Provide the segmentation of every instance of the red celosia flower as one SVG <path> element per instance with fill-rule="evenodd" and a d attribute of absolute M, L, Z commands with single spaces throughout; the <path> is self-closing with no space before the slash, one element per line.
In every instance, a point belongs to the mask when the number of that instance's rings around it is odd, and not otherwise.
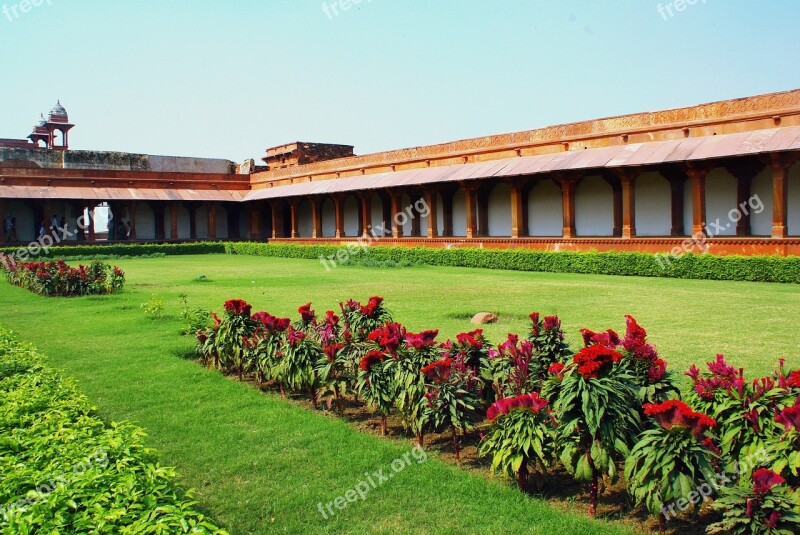
<path fill-rule="evenodd" d="M 467 346 L 473 349 L 481 349 L 483 346 L 483 329 L 477 329 L 477 330 L 469 332 L 458 334 L 456 338 L 458 343 L 462 346 L 467 347 Z"/>
<path fill-rule="evenodd" d="M 664 360 L 660 359 L 656 359 L 652 364 L 648 372 L 648 378 L 651 383 L 655 383 L 663 379 L 666 374 L 667 364 Z"/>
<path fill-rule="evenodd" d="M 315 312 L 311 308 L 312 303 L 308 303 L 298 308 L 298 314 L 300 312 L 303 323 L 307 324 L 312 322 L 315 318 Z"/>
<path fill-rule="evenodd" d="M 785 479 L 778 474 L 766 468 L 760 468 L 753 473 L 753 492 L 757 495 L 764 496 L 774 487 L 786 483 Z"/>
<path fill-rule="evenodd" d="M 792 388 L 800 388 L 800 370 L 795 370 L 790 373 L 786 380 L 787 385 Z"/>
<path fill-rule="evenodd" d="M 792 431 L 790 430 L 800 431 L 800 398 L 798 398 L 794 405 L 785 409 L 776 415 L 775 421 L 785 426 L 786 431 Z"/>
<path fill-rule="evenodd" d="M 323 347 L 323 353 L 326 355 L 328 362 L 333 362 L 335 359 L 338 353 L 343 347 L 343 343 L 334 343 L 336 344 L 327 345 Z"/>
<path fill-rule="evenodd" d="M 721 455 L 722 454 L 722 450 L 718 447 L 710 437 L 706 437 L 702 442 L 703 445 L 711 451 L 717 455 Z"/>
<path fill-rule="evenodd" d="M 434 362 L 422 368 L 421 371 L 429 380 L 437 384 L 441 384 L 447 381 L 451 374 L 453 366 L 453 361 L 450 357 Z"/>
<path fill-rule="evenodd" d="M 367 337 L 369 341 L 376 343 L 389 353 L 395 356 L 397 350 L 405 337 L 406 330 L 401 324 L 389 322 L 373 331 Z"/>
<path fill-rule="evenodd" d="M 563 363 L 557 362 L 553 364 L 548 368 L 548 373 L 556 376 L 560 378 L 564 378 L 563 377 L 565 366 Z"/>
<path fill-rule="evenodd" d="M 532 323 L 532 327 L 531 331 L 534 336 L 539 336 L 541 327 L 540 322 L 540 312 L 535 312 L 528 315 Z"/>
<path fill-rule="evenodd" d="M 382 351 L 373 350 L 366 354 L 361 360 L 359 365 L 361 370 L 368 372 L 371 370 L 372 366 L 376 364 L 385 360 L 386 356 Z"/>
<path fill-rule="evenodd" d="M 367 305 L 359 307 L 361 312 L 365 316 L 373 318 L 377 309 L 383 302 L 383 298 L 378 296 L 372 296 L 369 300 Z"/>
<path fill-rule="evenodd" d="M 220 319 L 215 312 L 211 312 L 212 317 L 214 324 L 214 328 L 216 329 L 220 327 L 221 321 Z"/>
<path fill-rule="evenodd" d="M 418 333 L 420 334 L 408 333 L 406 334 L 405 339 L 408 345 L 419 351 L 432 347 L 435 343 L 435 339 L 439 332 L 438 330 L 429 330 Z"/>
<path fill-rule="evenodd" d="M 298 330 L 291 326 L 289 326 L 287 333 L 287 339 L 291 347 L 295 347 L 299 342 L 303 341 L 307 337 L 304 331 Z"/>
<path fill-rule="evenodd" d="M 229 300 L 224 303 L 224 307 L 227 313 L 231 315 L 241 316 L 245 316 L 250 317 L 251 311 L 251 306 L 246 301 L 238 299 L 232 299 L 234 300 Z"/>
<path fill-rule="evenodd" d="M 688 428 L 692 433 L 696 439 L 701 440 L 706 432 L 717 425 L 716 421 L 704 414 L 692 411 L 690 407 L 682 401 L 678 400 L 669 400 L 659 404 L 644 404 L 644 415 L 653 417 L 664 429 L 669 430 L 675 427 Z"/>
<path fill-rule="evenodd" d="M 549 404 L 548 400 L 541 398 L 537 392 L 530 394 L 525 394 L 510 398 L 506 398 L 499 400 L 490 406 L 487 412 L 487 418 L 494 420 L 501 415 L 507 415 L 511 410 L 518 409 L 525 409 L 537 414 L 543 410 Z"/>
<path fill-rule="evenodd" d="M 778 511 L 773 511 L 769 517 L 765 522 L 765 527 L 769 529 L 773 529 L 777 528 L 780 519 L 783 515 Z"/>
<path fill-rule="evenodd" d="M 545 331 L 549 331 L 555 329 L 561 329 L 561 322 L 558 316 L 545 316 L 544 323 L 543 327 Z"/>
<path fill-rule="evenodd" d="M 626 322 L 626 334 L 622 344 L 625 349 L 632 352 L 637 348 L 646 344 L 646 339 L 647 333 L 630 314 L 625 316 Z"/>
<path fill-rule="evenodd" d="M 612 349 L 616 348 L 620 342 L 618 334 L 614 330 L 610 329 L 602 333 L 597 333 L 587 329 L 581 329 L 581 333 L 583 337 L 585 346 L 588 347 L 592 345 L 600 345 Z"/>
<path fill-rule="evenodd" d="M 325 324 L 326 323 L 333 326 L 334 326 L 338 325 L 340 318 L 332 311 L 330 310 L 326 312 Z"/>
<path fill-rule="evenodd" d="M 574 356 L 574 361 L 578 366 L 577 371 L 587 379 L 596 379 L 610 370 L 613 366 L 613 364 L 618 362 L 622 359 L 622 355 L 618 352 L 603 345 L 593 345 L 584 348 Z"/>
<path fill-rule="evenodd" d="M 196 334 L 197 339 L 200 343 L 204 343 L 207 341 L 208 337 L 203 330 L 198 330 Z"/>

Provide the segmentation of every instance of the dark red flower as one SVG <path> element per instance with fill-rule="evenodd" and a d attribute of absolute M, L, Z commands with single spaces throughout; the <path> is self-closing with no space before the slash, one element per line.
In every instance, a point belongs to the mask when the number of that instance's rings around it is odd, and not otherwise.
<path fill-rule="evenodd" d="M 753 473 L 753 491 L 756 495 L 765 496 L 774 487 L 786 483 L 785 479 L 778 474 L 766 468 L 760 468 Z"/>
<path fill-rule="evenodd" d="M 704 414 L 693 411 L 685 402 L 678 400 L 669 400 L 659 404 L 644 404 L 644 415 L 653 417 L 657 423 L 667 430 L 677 427 L 689 429 L 697 440 L 701 440 L 707 431 L 717 425 L 716 421 Z"/>
<path fill-rule="evenodd" d="M 663 359 L 657 359 L 652 362 L 651 366 L 648 372 L 648 378 L 651 383 L 655 383 L 663 379 L 666 374 L 667 364 Z"/>
<path fill-rule="evenodd" d="M 239 316 L 245 316 L 250 317 L 251 311 L 251 306 L 246 301 L 238 299 L 232 299 L 234 300 L 229 300 L 224 303 L 224 307 L 226 312 L 230 315 Z"/>
<path fill-rule="evenodd" d="M 371 332 L 367 337 L 369 341 L 376 343 L 389 353 L 395 356 L 397 350 L 405 338 L 406 330 L 403 326 L 397 323 L 389 322 Z"/>
<path fill-rule="evenodd" d="M 453 367 L 453 360 L 450 358 L 445 358 L 434 362 L 422 368 L 421 371 L 429 380 L 437 384 L 441 384 L 447 381 L 451 374 Z"/>
<path fill-rule="evenodd" d="M 297 344 L 305 340 L 306 336 L 305 332 L 301 330 L 296 329 L 290 325 L 287 331 L 287 338 L 288 342 L 291 347 L 296 347 Z"/>
<path fill-rule="evenodd" d="M 765 527 L 769 529 L 773 529 L 777 528 L 780 519 L 783 515 L 778 511 L 773 511 L 770 515 L 765 522 Z"/>
<path fill-rule="evenodd" d="M 325 323 L 334 326 L 338 325 L 340 318 L 332 311 L 330 310 L 326 312 Z"/>
<path fill-rule="evenodd" d="M 560 378 L 564 378 L 563 377 L 565 366 L 563 363 L 557 362 L 553 364 L 548 368 L 548 373 L 549 373 Z"/>
<path fill-rule="evenodd" d="M 456 338 L 457 342 L 463 347 L 468 347 L 474 349 L 481 349 L 483 346 L 483 329 L 477 329 L 474 331 L 458 334 Z"/>
<path fill-rule="evenodd" d="M 585 346 L 588 347 L 592 345 L 600 345 L 612 349 L 616 348 L 620 342 L 618 334 L 614 330 L 610 329 L 602 333 L 597 333 L 587 329 L 581 329 L 581 333 L 583 337 Z"/>
<path fill-rule="evenodd" d="M 646 345 L 646 338 L 647 334 L 644 328 L 640 326 L 633 316 L 629 315 L 625 315 L 626 323 L 626 334 L 624 339 L 622 342 L 623 347 L 628 351 L 633 352 L 640 347 Z"/>
<path fill-rule="evenodd" d="M 795 370 L 790 373 L 786 380 L 787 385 L 792 388 L 800 388 L 800 370 Z"/>
<path fill-rule="evenodd" d="M 603 345 L 592 345 L 582 349 L 576 354 L 573 359 L 578 366 L 577 372 L 587 379 L 595 379 L 611 370 L 614 364 L 618 362 L 622 359 L 622 355 L 618 352 Z"/>
<path fill-rule="evenodd" d="M 722 451 L 714 442 L 711 437 L 706 437 L 708 438 L 703 439 L 702 444 L 711 451 L 717 455 L 721 455 Z"/>
<path fill-rule="evenodd" d="M 435 346 L 435 339 L 439 332 L 438 330 L 427 330 L 417 334 L 411 333 L 406 333 L 405 339 L 408 345 L 419 351 Z"/>
<path fill-rule="evenodd" d="M 784 425 L 786 431 L 800 431 L 800 398 L 798 398 L 794 405 L 785 409 L 776 415 L 775 420 L 778 423 Z"/>
<path fill-rule="evenodd" d="M 545 316 L 543 327 L 545 331 L 549 331 L 555 329 L 561 329 L 561 322 L 558 316 Z"/>
<path fill-rule="evenodd" d="M 215 312 L 211 312 L 212 317 L 214 324 L 214 328 L 217 329 L 221 325 L 221 321 L 220 319 Z"/>
<path fill-rule="evenodd" d="M 541 398 L 538 392 L 530 394 L 525 394 L 510 398 L 506 398 L 499 400 L 490 406 L 487 412 L 487 419 L 494 420 L 500 416 L 509 414 L 509 412 L 515 409 L 525 409 L 537 414 L 543 410 L 549 404 L 548 400 Z"/>
<path fill-rule="evenodd" d="M 204 343 L 207 341 L 208 337 L 203 330 L 198 330 L 196 334 L 197 339 L 199 343 Z"/>
<path fill-rule="evenodd" d="M 328 362 L 333 362 L 335 359 L 338 353 L 343 347 L 343 343 L 334 343 L 336 344 L 327 345 L 323 347 L 323 353 L 326 355 Z"/>
<path fill-rule="evenodd" d="M 303 323 L 307 324 L 312 322 L 315 318 L 315 312 L 311 308 L 312 303 L 308 303 L 298 308 L 298 314 L 300 312 Z"/>
<path fill-rule="evenodd" d="M 378 309 L 384 300 L 382 297 L 376 296 L 371 297 L 366 305 L 359 307 L 362 314 L 370 318 L 374 317 L 377 309 Z"/>
<path fill-rule="evenodd" d="M 373 350 L 366 354 L 361 360 L 359 366 L 362 371 L 368 372 L 371 370 L 372 366 L 385 360 L 386 356 L 382 351 Z"/>

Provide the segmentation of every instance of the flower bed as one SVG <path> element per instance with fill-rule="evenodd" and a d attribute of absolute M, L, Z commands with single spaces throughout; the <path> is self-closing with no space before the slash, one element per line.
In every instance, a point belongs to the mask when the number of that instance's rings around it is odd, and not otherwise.
<path fill-rule="evenodd" d="M 0 331 L 0 496 L 0 533 L 126 533 L 157 534 L 161 533 L 226 534 L 194 509 L 194 503 L 175 484 L 176 475 L 173 469 L 159 465 L 154 451 L 144 446 L 145 432 L 129 424 L 112 424 L 109 428 L 98 418 L 85 396 L 71 383 L 49 368 L 32 348 L 14 341 L 7 333 Z"/>
<path fill-rule="evenodd" d="M 53 262 L 34 262 L 18 263 L 9 258 L 0 255 L 0 266 L 3 270 L 9 283 L 25 288 L 40 295 L 49 296 L 74 296 L 108 294 L 119 292 L 123 288 L 125 281 L 124 272 L 120 269 L 98 261 L 94 261 L 88 266 L 81 265 L 77 268 L 67 265 L 63 259 Z"/>
<path fill-rule="evenodd" d="M 271 384 L 283 394 L 293 392 L 341 413 L 346 404 L 362 399 L 380 420 L 381 433 L 387 434 L 387 416 L 396 415 L 407 433 L 422 446 L 430 433 L 449 434 L 456 461 L 465 436 L 476 427 L 483 431 L 479 454 L 491 459 L 492 469 L 515 479 L 521 490 L 527 490 L 532 480 L 542 483 L 557 470 L 566 470 L 577 481 L 588 484 L 589 514 L 594 517 L 602 492 L 623 475 L 634 502 L 646 508 L 658 521 L 662 532 L 673 517 L 690 518 L 710 502 L 723 513 L 709 516 L 708 533 L 794 533 L 800 529 L 800 373 L 786 369 L 783 360 L 772 375 L 749 382 L 720 355 L 704 373 L 694 366 L 687 374 L 694 382 L 692 391 L 682 401 L 675 377 L 634 318 L 627 316 L 625 337 L 610 329 L 600 332 L 582 330 L 584 346 L 575 352 L 566 345 L 560 319 L 531 313 L 531 328 L 523 337 L 512 333 L 501 344 L 491 345 L 479 329 L 440 343 L 435 329 L 414 334 L 393 320 L 380 296 L 365 304 L 350 300 L 318 317 L 309 302 L 298 309 L 299 319 L 278 318 L 266 312 L 253 313 L 250 305 L 241 300 L 227 301 L 221 317 L 213 313 L 214 324 L 198 332 L 197 353 L 205 364 L 242 378 L 253 376 L 262 387 Z M 719 475 L 736 475 L 723 485 Z"/>

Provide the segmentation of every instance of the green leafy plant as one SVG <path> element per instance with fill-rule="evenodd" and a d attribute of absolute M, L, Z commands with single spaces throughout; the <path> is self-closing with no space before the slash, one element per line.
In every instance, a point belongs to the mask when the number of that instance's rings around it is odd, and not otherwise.
<path fill-rule="evenodd" d="M 164 304 L 163 300 L 156 294 L 152 294 L 148 301 L 140 305 L 146 315 L 155 320 L 162 318 L 162 313 L 164 308 Z"/>
<path fill-rule="evenodd" d="M 181 333 L 184 335 L 193 334 L 203 330 L 208 327 L 211 316 L 209 312 L 202 308 L 190 308 L 189 304 L 188 297 L 184 292 L 179 295 L 182 308 L 181 313 L 181 317 L 184 322 Z"/>
<path fill-rule="evenodd" d="M 492 455 L 492 470 L 501 472 L 515 479 L 520 490 L 527 491 L 530 468 L 537 475 L 545 474 L 555 457 L 555 436 L 552 417 L 547 409 L 548 401 L 540 397 L 538 393 L 532 393 L 499 400 L 488 409 L 487 416 L 492 423 L 491 429 L 486 435 L 480 447 L 480 456 Z"/>
<path fill-rule="evenodd" d="M 250 337 L 254 334 L 257 324 L 251 317 L 251 306 L 245 301 L 239 299 L 235 299 L 224 302 L 225 315 L 217 329 L 215 340 L 215 352 L 218 358 L 217 366 L 230 373 L 237 373 L 240 380 L 253 368 L 252 352 L 248 351 Z"/>
<path fill-rule="evenodd" d="M 712 462 L 717 456 L 712 450 L 716 448 L 707 433 L 717 423 L 707 416 L 693 411 L 683 401 L 671 400 L 656 405 L 650 404 L 645 406 L 645 414 L 653 419 L 657 424 L 654 428 L 643 432 L 626 461 L 625 475 L 629 491 L 638 504 L 644 504 L 652 516 L 659 516 L 659 531 L 663 535 L 667 517 L 674 513 L 675 502 L 682 500 L 695 508 L 702 504 L 701 499 L 691 500 L 691 496 L 699 497 L 710 496 L 717 485 Z M 697 492 L 697 482 L 705 481 L 704 492 Z"/>
<path fill-rule="evenodd" d="M 310 337 L 305 331 L 290 326 L 286 332 L 285 342 L 281 350 L 282 357 L 278 365 L 277 378 L 283 384 L 294 391 L 306 391 L 315 409 L 318 400 L 317 391 L 319 383 L 317 374 L 315 370 L 315 365 L 323 355 L 319 342 Z"/>
<path fill-rule="evenodd" d="M 393 381 L 393 373 L 386 361 L 388 355 L 378 350 L 372 350 L 361 359 L 357 381 L 357 387 L 360 394 L 376 414 L 381 415 L 381 433 L 384 437 L 387 433 L 387 418 L 393 408 L 395 391 Z"/>

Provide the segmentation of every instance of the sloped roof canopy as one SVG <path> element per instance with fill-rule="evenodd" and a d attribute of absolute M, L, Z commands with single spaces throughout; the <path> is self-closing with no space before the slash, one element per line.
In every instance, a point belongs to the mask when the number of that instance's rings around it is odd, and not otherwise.
<path fill-rule="evenodd" d="M 0 185 L 0 198 L 37 199 L 50 199 L 69 200 L 73 199 L 111 201 L 202 201 L 239 202 L 243 200 L 245 191 L 194 190 L 182 189 L 126 188 L 57 187 L 13 186 Z"/>
<path fill-rule="evenodd" d="M 630 167 L 682 162 L 694 162 L 713 159 L 800 150 L 800 127 L 779 128 L 721 135 L 633 144 L 504 159 L 485 162 L 407 170 L 301 183 L 254 190 L 244 196 L 245 201 L 328 194 L 437 183 L 540 174 L 561 171 L 588 169 Z"/>

